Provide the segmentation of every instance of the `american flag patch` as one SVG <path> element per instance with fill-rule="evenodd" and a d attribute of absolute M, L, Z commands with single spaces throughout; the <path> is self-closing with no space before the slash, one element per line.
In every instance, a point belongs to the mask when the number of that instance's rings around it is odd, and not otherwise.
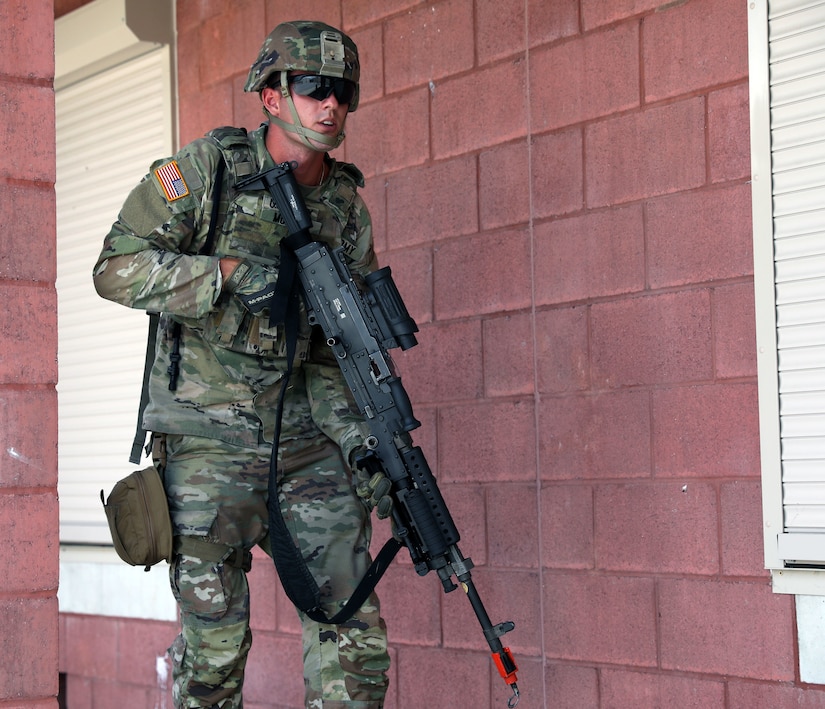
<path fill-rule="evenodd" d="M 154 173 L 160 184 L 166 196 L 169 201 L 174 201 L 188 195 L 189 190 L 178 166 L 177 162 L 173 160 L 156 169 Z"/>

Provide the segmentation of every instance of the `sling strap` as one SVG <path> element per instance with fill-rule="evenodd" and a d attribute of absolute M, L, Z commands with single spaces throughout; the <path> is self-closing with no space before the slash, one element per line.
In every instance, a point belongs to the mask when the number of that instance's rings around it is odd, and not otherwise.
<path fill-rule="evenodd" d="M 143 414 L 148 403 L 148 383 L 154 360 L 158 325 L 160 318 L 158 313 L 149 312 L 149 323 L 142 389 L 137 420 L 137 425 L 130 453 L 130 463 L 139 464 L 143 456 L 147 433 L 143 426 Z"/>

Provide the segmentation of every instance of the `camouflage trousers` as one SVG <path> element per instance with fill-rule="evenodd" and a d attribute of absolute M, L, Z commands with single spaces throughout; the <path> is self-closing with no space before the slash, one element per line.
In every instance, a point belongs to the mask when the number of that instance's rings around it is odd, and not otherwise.
<path fill-rule="evenodd" d="M 186 554 L 177 554 L 170 567 L 170 582 L 180 610 L 181 631 L 169 651 L 173 664 L 173 695 L 176 708 L 240 709 L 243 705 L 242 692 L 245 664 L 252 640 L 249 624 L 249 590 L 245 571 L 223 562 L 206 561 Z M 267 493 L 271 445 L 264 444 L 254 451 L 215 440 L 190 436 L 168 435 L 164 478 L 175 535 L 188 535 L 234 547 L 253 548 L 257 543 L 269 554 Z M 321 590 L 325 611 L 329 617 L 344 604 L 369 565 L 369 512 L 353 492 L 349 473 L 338 452 L 281 474 L 278 497 L 284 518 Z M 318 624 L 301 614 L 306 709 L 379 709 L 383 706 L 389 663 L 384 623 L 379 614 L 378 598 L 373 594 L 351 620 L 339 626 Z"/>

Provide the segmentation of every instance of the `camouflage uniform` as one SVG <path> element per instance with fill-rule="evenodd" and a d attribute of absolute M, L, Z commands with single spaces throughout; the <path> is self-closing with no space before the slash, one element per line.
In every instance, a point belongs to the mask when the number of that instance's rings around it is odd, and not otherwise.
<path fill-rule="evenodd" d="M 259 543 L 268 553 L 267 480 L 277 398 L 287 365 L 282 327 L 269 327 L 268 311 L 253 316 L 222 285 L 218 259 L 229 256 L 278 266 L 280 239 L 287 234 L 268 192 L 240 192 L 232 188 L 237 179 L 275 166 L 264 144 L 266 124 L 255 131 L 221 130 L 188 145 L 172 158 L 157 161 L 127 199 L 105 242 L 93 275 L 99 294 L 124 305 L 163 313 L 144 420 L 146 429 L 167 434 L 165 480 L 175 534 L 221 544 L 216 549 L 248 550 Z M 328 616 L 346 600 L 369 564 L 369 513 L 354 493 L 347 460 L 367 432 L 329 349 L 315 342 L 304 313 L 292 378 L 286 395 L 279 457 L 281 510 L 320 587 Z M 248 589 L 244 570 L 224 556 L 211 560 L 188 549 L 177 554 L 170 568 L 171 585 L 180 606 L 182 630 L 170 651 L 175 665 L 175 700 L 178 707 L 240 707 L 244 665 L 250 645 Z M 388 664 L 385 629 L 374 594 L 352 620 L 338 627 L 321 625 L 302 616 L 307 708 L 374 709 L 383 705 Z M 355 167 L 327 158 L 328 176 L 319 188 L 302 188 L 313 221 L 313 237 L 344 248 L 354 274 L 363 275 L 376 268 L 369 214 L 356 189 L 363 179 Z M 216 167 L 227 158 L 226 184 L 220 193 L 219 225 L 213 253 L 200 254 L 208 232 Z M 175 391 L 170 389 L 167 371 L 176 347 L 180 347 L 180 373 Z"/>

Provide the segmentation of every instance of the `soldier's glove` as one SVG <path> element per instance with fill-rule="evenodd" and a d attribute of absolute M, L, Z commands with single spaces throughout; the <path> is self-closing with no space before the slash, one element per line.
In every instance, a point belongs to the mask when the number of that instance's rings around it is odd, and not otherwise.
<path fill-rule="evenodd" d="M 352 467 L 356 478 L 356 493 L 371 510 L 375 509 L 378 519 L 384 519 L 390 516 L 392 510 L 393 500 L 390 494 L 392 483 L 380 469 L 380 464 L 374 452 L 364 447 L 359 447 L 350 456 L 353 463 Z"/>
<path fill-rule="evenodd" d="M 224 283 L 224 289 L 228 292 L 234 294 L 248 311 L 254 315 L 261 315 L 269 308 L 275 291 L 278 277 L 278 268 L 266 266 L 246 260 L 242 260 Z"/>

